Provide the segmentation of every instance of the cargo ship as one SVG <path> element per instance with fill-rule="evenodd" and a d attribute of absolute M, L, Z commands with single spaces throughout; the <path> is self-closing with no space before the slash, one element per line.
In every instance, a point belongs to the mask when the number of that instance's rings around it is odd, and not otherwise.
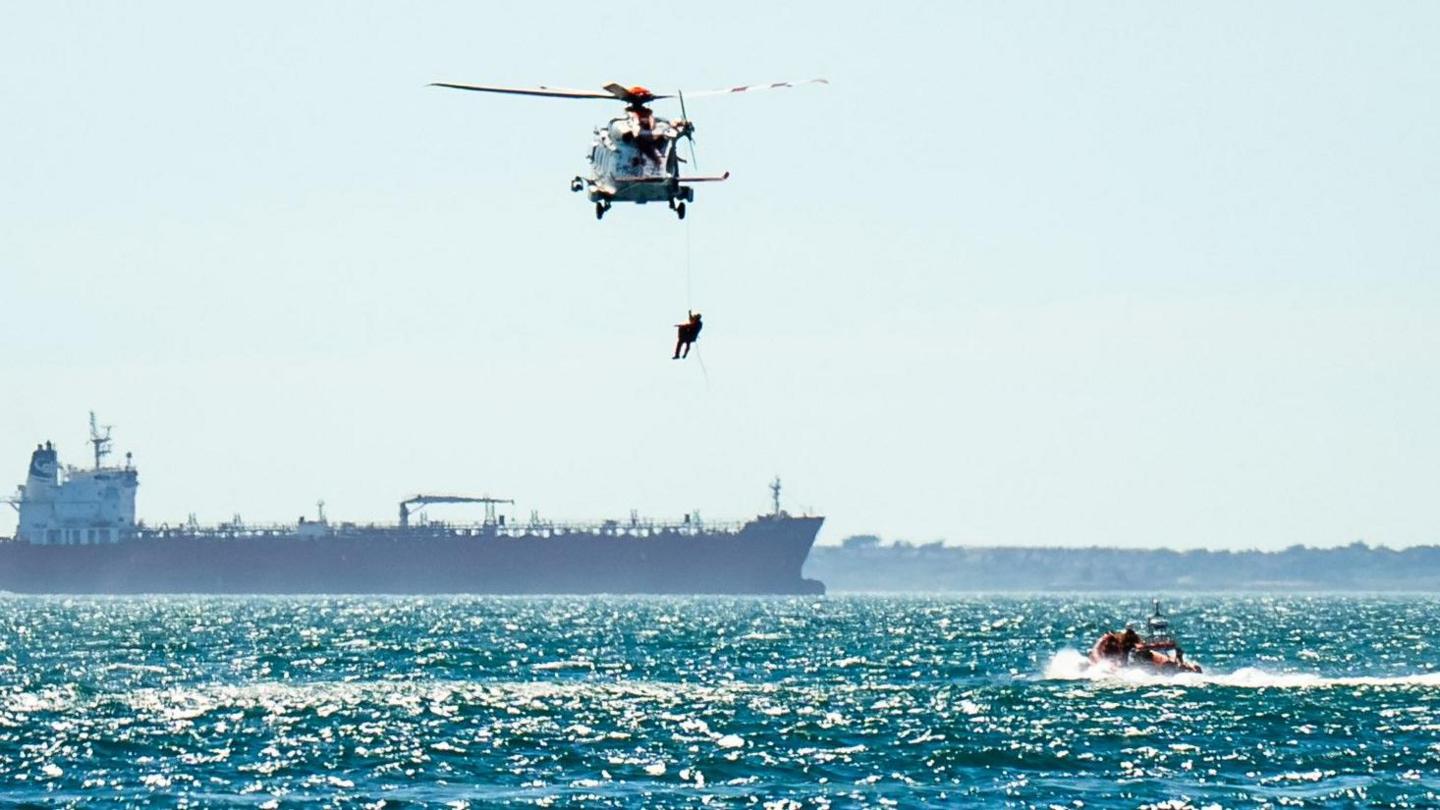
<path fill-rule="evenodd" d="M 418 495 L 400 501 L 398 524 L 331 523 L 320 502 L 317 517 L 288 525 L 249 525 L 240 520 L 204 527 L 192 517 L 179 526 L 151 526 L 136 518 L 135 500 L 140 477 L 128 452 L 122 465 L 107 465 L 111 429 L 99 427 L 91 414 L 92 467 L 62 467 L 54 444 L 46 441 L 33 450 L 26 480 L 9 503 L 19 512 L 15 537 L 0 541 L 0 590 L 22 593 L 373 594 L 478 593 L 515 594 L 821 594 L 825 585 L 802 577 L 802 569 L 824 518 L 790 514 L 781 508 L 779 478 L 771 484 L 773 511 L 743 522 L 711 523 L 692 513 L 677 521 L 655 522 L 631 513 L 628 519 L 578 523 L 509 520 L 499 507 L 514 501 L 486 496 Z M 482 521 L 465 524 L 427 520 L 424 509 L 432 504 L 478 504 L 485 510 Z"/>

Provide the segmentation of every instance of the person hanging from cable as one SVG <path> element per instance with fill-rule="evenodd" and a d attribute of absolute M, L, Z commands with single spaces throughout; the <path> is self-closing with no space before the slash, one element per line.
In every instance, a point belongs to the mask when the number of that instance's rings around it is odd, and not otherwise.
<path fill-rule="evenodd" d="M 677 324 L 677 341 L 672 359 L 680 359 L 688 357 L 691 346 L 698 338 L 702 328 L 701 313 L 690 311 L 688 315 L 688 322 Z"/>

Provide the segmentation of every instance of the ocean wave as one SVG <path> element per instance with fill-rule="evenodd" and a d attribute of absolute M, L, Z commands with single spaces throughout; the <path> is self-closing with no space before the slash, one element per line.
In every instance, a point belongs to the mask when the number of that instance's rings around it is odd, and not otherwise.
<path fill-rule="evenodd" d="M 1112 664 L 1094 664 L 1084 654 L 1074 649 L 1065 649 L 1056 653 L 1044 667 L 1043 680 L 1079 680 L 1146 685 L 1207 685 L 1246 688 L 1320 688 L 1375 686 L 1411 686 L 1440 687 L 1440 672 L 1421 673 L 1396 676 L 1326 676 L 1314 673 L 1292 672 L 1270 672 L 1256 667 L 1243 667 L 1228 673 L 1213 672 L 1161 674 L 1138 669 L 1117 667 Z"/>
<path fill-rule="evenodd" d="M 1440 614 L 1437 599 L 1195 599 L 1177 608 L 1200 661 L 1216 671 L 1174 677 L 1090 667 L 1072 642 L 1116 621 L 1115 598 L 1004 598 L 835 597 L 816 610 L 811 600 L 466 598 L 30 599 L 9 603 L 0 621 L 0 778 L 7 803 L 37 806 L 101 793 L 117 806 L 155 802 L 300 807 L 397 803 L 454 807 L 523 804 L 695 807 L 741 804 L 751 796 L 811 806 L 1051 806 L 1103 808 L 1232 806 L 1253 797 L 1318 806 L 1426 806 L 1440 789 L 1440 648 L 1430 642 Z M 1212 651 L 1243 650 L 1252 658 L 1221 657 Z"/>

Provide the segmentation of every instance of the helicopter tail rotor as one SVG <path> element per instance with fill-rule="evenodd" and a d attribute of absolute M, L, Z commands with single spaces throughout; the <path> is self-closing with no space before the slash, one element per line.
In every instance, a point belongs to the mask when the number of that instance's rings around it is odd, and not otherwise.
<path fill-rule="evenodd" d="M 689 151 L 691 155 L 691 166 L 698 171 L 699 168 L 696 153 L 693 133 L 694 131 L 694 126 L 688 116 L 685 105 L 683 91 L 677 91 L 678 98 L 682 117 L 685 123 L 684 136 L 688 140 Z"/>

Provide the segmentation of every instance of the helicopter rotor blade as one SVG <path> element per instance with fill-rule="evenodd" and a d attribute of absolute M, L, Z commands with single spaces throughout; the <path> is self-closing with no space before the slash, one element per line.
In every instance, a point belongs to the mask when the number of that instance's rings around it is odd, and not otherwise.
<path fill-rule="evenodd" d="M 828 80 L 823 78 L 814 78 L 805 80 L 793 81 L 781 81 L 741 86 L 725 89 L 691 92 L 691 98 L 698 97 L 724 95 L 774 89 L 791 88 L 814 84 L 829 84 Z"/>
<path fill-rule="evenodd" d="M 433 82 L 430 86 L 481 92 L 563 98 L 613 100 L 617 97 L 613 93 L 547 87 L 543 86 L 535 88 L 517 88 L 460 84 L 437 82 Z"/>
<path fill-rule="evenodd" d="M 613 82 L 605 86 L 603 92 L 541 86 L 534 88 L 522 88 L 437 82 L 432 82 L 430 86 L 480 92 L 562 98 L 616 100 L 643 104 L 655 100 L 671 98 L 670 94 L 655 94 L 642 87 L 627 87 Z M 783 81 L 734 87 L 726 89 L 692 92 L 691 97 L 714 96 L 773 89 L 797 87 L 810 84 L 829 84 L 828 80 L 820 78 L 800 81 Z"/>

